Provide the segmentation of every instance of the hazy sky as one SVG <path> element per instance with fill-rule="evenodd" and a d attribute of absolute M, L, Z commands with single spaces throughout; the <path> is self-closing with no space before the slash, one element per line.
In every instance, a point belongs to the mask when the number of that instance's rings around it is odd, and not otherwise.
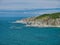
<path fill-rule="evenodd" d="M 14 9 L 12 10 L 22 9 L 26 9 L 39 8 L 60 8 L 60 0 L 0 0 L 0 9 L 10 9 L 8 10 L 12 9 L 10 10 Z"/>

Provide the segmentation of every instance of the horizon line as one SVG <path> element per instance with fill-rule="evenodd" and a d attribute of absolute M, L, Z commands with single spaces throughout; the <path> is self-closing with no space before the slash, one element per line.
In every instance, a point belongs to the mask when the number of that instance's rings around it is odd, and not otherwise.
<path fill-rule="evenodd" d="M 26 8 L 24 9 L 0 9 L 1 10 L 33 10 L 37 9 L 42 10 L 44 9 L 49 10 L 56 9 L 60 9 L 60 8 L 32 8 L 30 9 Z"/>

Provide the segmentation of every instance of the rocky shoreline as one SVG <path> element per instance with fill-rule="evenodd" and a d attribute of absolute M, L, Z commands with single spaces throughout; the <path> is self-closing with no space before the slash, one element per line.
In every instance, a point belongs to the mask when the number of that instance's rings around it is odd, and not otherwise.
<path fill-rule="evenodd" d="M 26 19 L 18 20 L 16 21 L 16 23 L 23 23 L 23 24 L 26 24 L 26 26 L 33 26 L 33 27 L 60 27 L 60 15 L 55 15 L 55 17 L 54 18 L 51 18 L 51 17 L 54 16 L 54 15 L 51 16 L 51 15 L 44 15 L 44 17 L 43 16 L 40 16 L 40 18 L 37 19 L 36 17 L 32 17 L 32 18 L 26 18 Z M 39 17 L 39 16 L 38 16 Z M 41 17 L 42 17 L 42 18 Z"/>
<path fill-rule="evenodd" d="M 58 23 L 57 21 L 56 23 L 57 19 L 55 22 L 55 25 L 52 25 L 50 20 L 50 23 L 47 24 L 47 22 L 43 22 L 35 21 L 28 21 L 25 19 L 22 20 L 17 20 L 16 23 L 19 23 L 26 24 L 26 26 L 33 27 L 60 27 L 60 23 L 60 22 Z M 60 18 L 59 20 L 60 21 Z M 54 22 L 54 21 L 53 20 L 53 22 Z"/>

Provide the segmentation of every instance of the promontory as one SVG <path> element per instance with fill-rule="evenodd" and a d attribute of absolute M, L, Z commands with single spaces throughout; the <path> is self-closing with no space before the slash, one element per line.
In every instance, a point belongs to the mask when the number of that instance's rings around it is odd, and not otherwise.
<path fill-rule="evenodd" d="M 23 23 L 27 25 L 27 26 L 40 27 L 60 27 L 60 12 L 58 12 L 56 13 L 44 14 L 34 17 L 24 19 L 20 20 L 17 20 L 16 23 Z"/>

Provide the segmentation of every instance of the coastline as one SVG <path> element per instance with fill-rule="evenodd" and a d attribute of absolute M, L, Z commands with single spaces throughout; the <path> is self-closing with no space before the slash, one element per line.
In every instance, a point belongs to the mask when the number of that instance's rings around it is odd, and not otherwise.
<path fill-rule="evenodd" d="M 42 25 L 25 25 L 28 27 L 60 27 L 60 26 L 56 26 L 48 25 L 40 26 Z"/>
<path fill-rule="evenodd" d="M 29 25 L 31 24 L 27 24 L 27 22 L 25 22 L 22 20 L 18 20 L 14 23 L 19 23 L 26 24 L 27 27 L 60 27 L 59 25 L 54 25 L 56 26 L 52 25 L 46 25 L 42 24 L 44 25 L 33 24 Z"/>
<path fill-rule="evenodd" d="M 32 27 L 30 26 L 35 27 L 60 27 L 60 13 L 58 11 L 58 13 L 46 14 L 41 15 L 39 16 L 27 18 L 19 20 L 18 20 L 14 23 L 19 23 L 26 24 L 26 26 L 28 26 Z"/>

